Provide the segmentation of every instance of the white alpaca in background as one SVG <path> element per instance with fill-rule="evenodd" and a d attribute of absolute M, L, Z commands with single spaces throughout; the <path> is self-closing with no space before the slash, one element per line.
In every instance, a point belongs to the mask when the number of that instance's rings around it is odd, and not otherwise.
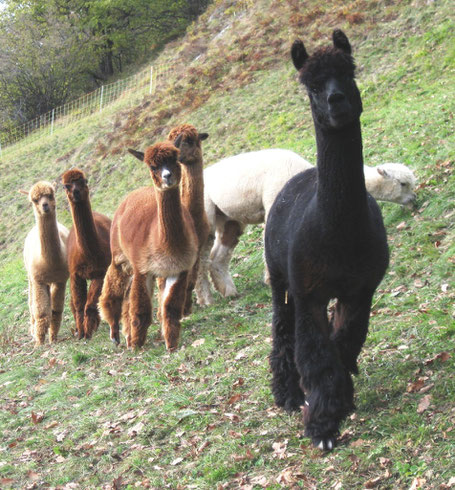
<path fill-rule="evenodd" d="M 212 239 L 208 240 L 202 254 L 200 271 L 196 289 L 198 303 L 202 305 L 214 303 L 208 277 L 209 271 L 215 287 L 224 297 L 237 295 L 237 291 L 229 271 L 229 265 L 233 251 L 246 225 L 264 223 L 267 219 L 268 212 L 278 193 L 290 178 L 302 171 L 313 167 L 309 162 L 294 152 L 286 149 L 268 149 L 243 153 L 223 159 L 204 170 L 204 191 L 205 207 L 211 230 Z M 416 198 L 414 191 L 416 179 L 412 171 L 401 163 L 386 163 L 375 167 L 363 166 L 367 190 L 377 200 L 386 201 L 412 207 Z M 264 281 L 268 282 L 268 274 L 266 269 Z"/>
<path fill-rule="evenodd" d="M 24 261 L 28 276 L 29 292 L 30 326 L 32 335 L 37 345 L 44 343 L 46 333 L 49 329 L 49 342 L 56 342 L 61 323 L 64 305 L 66 283 L 69 276 L 67 258 L 67 241 L 69 232 L 66 227 L 57 222 L 56 215 L 55 190 L 52 183 L 41 181 L 32 186 L 29 192 L 19 191 L 28 195 L 29 199 L 33 206 L 36 224 L 28 234 L 25 240 L 24 249 Z"/>

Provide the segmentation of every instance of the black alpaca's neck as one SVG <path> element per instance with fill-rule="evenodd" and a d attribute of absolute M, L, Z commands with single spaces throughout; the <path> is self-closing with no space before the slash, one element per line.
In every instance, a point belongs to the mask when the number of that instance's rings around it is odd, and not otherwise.
<path fill-rule="evenodd" d="M 164 191 L 157 191 L 157 199 L 159 226 L 159 236 L 161 241 L 169 251 L 173 251 L 185 245 L 186 241 L 185 227 L 184 226 L 179 186 L 172 189 Z"/>
<path fill-rule="evenodd" d="M 90 202 L 88 199 L 76 203 L 72 203 L 71 206 L 72 215 L 78 244 L 85 254 L 91 256 L 102 254 L 96 229 L 95 222 L 92 211 Z"/>
<path fill-rule="evenodd" d="M 55 214 L 50 213 L 39 218 L 38 223 L 39 236 L 41 247 L 41 253 L 46 261 L 50 261 L 63 260 L 63 257 L 60 242 L 60 238 Z"/>
<path fill-rule="evenodd" d="M 318 205 L 324 216 L 327 224 L 337 228 L 341 222 L 346 223 L 350 220 L 354 224 L 360 225 L 367 216 L 367 194 L 365 184 L 363 165 L 362 140 L 360 121 L 357 120 L 341 130 L 325 130 L 315 124 L 317 147 L 318 186 Z"/>

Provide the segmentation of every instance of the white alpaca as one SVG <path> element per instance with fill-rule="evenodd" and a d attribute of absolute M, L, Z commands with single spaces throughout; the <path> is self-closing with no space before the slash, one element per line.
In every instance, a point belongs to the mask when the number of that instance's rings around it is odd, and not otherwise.
<path fill-rule="evenodd" d="M 64 305 L 66 283 L 69 276 L 66 245 L 69 233 L 68 229 L 56 221 L 55 188 L 48 182 L 42 181 L 33 185 L 29 192 L 19 191 L 27 194 L 33 206 L 36 224 L 28 234 L 25 240 L 24 249 L 24 261 L 28 277 L 29 293 L 30 327 L 32 336 L 37 344 L 43 344 L 46 333 L 49 329 L 49 342 L 55 342 L 61 324 Z"/>
<path fill-rule="evenodd" d="M 208 275 L 209 271 L 215 287 L 224 297 L 237 295 L 237 291 L 228 269 L 233 251 L 246 225 L 266 222 L 268 212 L 278 193 L 289 179 L 301 171 L 312 168 L 311 164 L 293 151 L 282 149 L 267 149 L 258 151 L 244 153 L 223 159 L 204 170 L 204 188 L 205 207 L 211 230 L 212 239 L 208 241 L 202 255 L 200 272 L 196 288 L 198 304 L 213 304 Z M 367 189 L 375 199 L 410 206 L 415 202 L 414 190 L 416 179 L 412 171 L 403 164 L 393 163 L 387 163 L 374 167 L 364 166 L 364 170 Z M 266 269 L 264 281 L 268 282 L 268 274 Z M 213 234 L 216 238 L 213 244 Z"/>

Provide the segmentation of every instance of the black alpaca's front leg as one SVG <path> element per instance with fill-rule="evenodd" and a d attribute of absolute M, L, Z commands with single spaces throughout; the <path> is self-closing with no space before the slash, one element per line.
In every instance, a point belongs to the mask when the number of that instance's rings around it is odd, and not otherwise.
<path fill-rule="evenodd" d="M 357 360 L 367 336 L 370 313 L 373 294 L 365 294 L 364 296 L 348 301 L 344 301 L 338 300 L 331 321 L 332 332 L 331 337 L 337 347 L 341 359 L 344 365 L 351 373 L 358 374 Z"/>
<path fill-rule="evenodd" d="M 292 298 L 288 295 L 286 289 L 283 284 L 277 284 L 277 281 L 272 281 L 272 288 L 273 314 L 272 331 L 273 343 L 272 350 L 269 359 L 273 377 L 272 380 L 272 391 L 276 405 L 282 407 L 289 412 L 298 410 L 304 404 L 305 398 L 304 394 L 299 384 L 300 376 L 297 371 L 294 359 L 294 333 L 295 329 L 294 324 L 294 307 Z"/>
<path fill-rule="evenodd" d="M 313 305 L 308 301 L 297 298 L 295 313 L 296 317 L 295 356 L 298 371 L 299 371 L 306 396 L 304 411 L 304 419 L 307 436 L 311 438 L 314 445 L 323 450 L 332 450 L 335 446 L 340 424 L 353 409 L 353 386 L 351 376 L 344 366 L 338 354 L 338 350 L 328 336 L 328 322 L 322 320 L 320 305 Z"/>

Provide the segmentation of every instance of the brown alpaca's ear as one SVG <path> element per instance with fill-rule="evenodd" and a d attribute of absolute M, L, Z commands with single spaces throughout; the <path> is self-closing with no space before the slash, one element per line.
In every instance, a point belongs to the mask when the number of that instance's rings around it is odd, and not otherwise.
<path fill-rule="evenodd" d="M 200 141 L 204 141 L 205 140 L 209 137 L 209 134 L 207 133 L 199 133 L 199 137 Z"/>
<path fill-rule="evenodd" d="M 332 37 L 333 43 L 335 47 L 347 53 L 347 54 L 351 54 L 352 49 L 348 39 L 344 32 L 339 29 L 335 29 L 333 32 Z"/>
<path fill-rule="evenodd" d="M 175 140 L 174 143 L 173 143 L 176 148 L 180 148 L 181 142 L 182 144 L 183 137 L 183 133 L 180 133 Z"/>
<path fill-rule="evenodd" d="M 20 193 L 28 196 L 29 194 L 29 192 L 25 190 L 21 189 L 20 190 L 19 188 L 18 193 Z"/>
<path fill-rule="evenodd" d="M 298 71 L 303 67 L 309 56 L 302 41 L 300 40 L 295 40 L 291 48 L 291 56 L 295 67 Z"/>
<path fill-rule="evenodd" d="M 129 154 L 130 153 L 138 159 L 143 162 L 144 160 L 144 153 L 139 151 L 137 151 L 133 149 L 128 149 Z"/>

